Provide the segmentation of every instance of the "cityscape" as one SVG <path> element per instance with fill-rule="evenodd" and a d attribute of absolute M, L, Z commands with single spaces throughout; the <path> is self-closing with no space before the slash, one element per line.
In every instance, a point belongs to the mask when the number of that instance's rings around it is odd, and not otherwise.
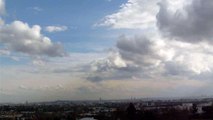
<path fill-rule="evenodd" d="M 140 99 L 118 100 L 105 100 L 99 99 L 101 100 L 85 101 L 58 101 L 48 102 L 28 103 L 28 102 L 21 104 L 0 104 L 0 120 L 175 120 L 213 120 L 213 98 L 200 98 L 198 99 L 166 99 L 162 100 L 154 99 L 153 100 L 149 99 Z"/>

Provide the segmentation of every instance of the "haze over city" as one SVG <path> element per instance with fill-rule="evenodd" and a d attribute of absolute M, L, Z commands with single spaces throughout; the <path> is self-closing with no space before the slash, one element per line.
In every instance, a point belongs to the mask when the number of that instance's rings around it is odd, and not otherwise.
<path fill-rule="evenodd" d="M 101 98 L 104 100 L 138 98 L 154 98 L 158 97 L 165 98 L 172 97 L 172 98 L 208 96 L 213 97 L 213 0 L 0 0 L 0 103 L 22 103 L 26 101 L 31 102 L 51 101 L 60 100 L 97 100 Z"/>

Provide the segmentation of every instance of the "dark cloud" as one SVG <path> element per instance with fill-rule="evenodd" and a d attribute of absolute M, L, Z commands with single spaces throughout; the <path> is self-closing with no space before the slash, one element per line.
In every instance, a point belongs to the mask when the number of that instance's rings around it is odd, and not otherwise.
<path fill-rule="evenodd" d="M 133 63 L 138 64 L 142 64 L 140 65 L 144 66 L 152 64 L 154 64 L 159 61 L 159 56 L 155 53 L 154 46 L 155 48 L 155 43 L 149 39 L 143 36 L 141 37 L 128 38 L 123 36 L 123 37 L 120 38 L 117 43 L 117 47 L 122 58 Z"/>
<path fill-rule="evenodd" d="M 179 64 L 176 62 L 168 61 L 170 62 L 165 62 L 164 65 L 164 69 L 165 71 L 163 73 L 164 76 L 188 76 L 194 73 L 188 68 L 189 67 L 182 65 L 184 64 Z"/>
<path fill-rule="evenodd" d="M 183 3 L 181 8 L 176 10 L 177 11 L 171 11 L 171 9 L 169 9 L 170 5 L 166 0 L 163 1 L 159 3 L 160 9 L 159 13 L 157 15 L 157 23 L 158 27 L 164 35 L 186 42 L 192 42 L 192 43 L 196 42 L 205 41 L 212 42 L 213 32 L 213 5 L 213 1 L 211 0 L 192 0 L 192 2 L 183 6 Z M 190 1 L 186 1 L 184 2 L 188 2 Z M 172 7 L 177 7 L 175 6 L 174 6 Z"/>
<path fill-rule="evenodd" d="M 86 79 L 93 82 L 99 82 L 103 80 L 103 77 L 102 79 L 103 76 L 88 76 Z"/>
<path fill-rule="evenodd" d="M 117 43 L 117 48 L 119 48 L 119 50 L 126 51 L 128 51 L 134 54 L 148 54 L 152 51 L 150 47 L 151 43 L 152 44 L 150 40 L 149 40 L 145 37 L 136 37 L 133 39 L 129 39 L 124 36 L 120 37 L 120 38 Z"/>
<path fill-rule="evenodd" d="M 94 62 L 91 66 L 93 69 L 91 73 L 87 79 L 94 82 L 97 82 L 105 80 L 119 80 L 123 79 L 123 80 L 127 79 L 131 79 L 135 77 L 138 78 L 151 78 L 151 73 L 149 76 L 150 69 L 153 69 L 161 60 L 161 56 L 160 56 L 156 53 L 155 48 L 156 46 L 154 42 L 143 36 L 142 37 L 138 37 L 128 38 L 124 36 L 120 37 L 117 43 L 117 51 L 112 51 L 115 53 L 113 54 L 112 54 L 106 58 L 105 59 Z"/>

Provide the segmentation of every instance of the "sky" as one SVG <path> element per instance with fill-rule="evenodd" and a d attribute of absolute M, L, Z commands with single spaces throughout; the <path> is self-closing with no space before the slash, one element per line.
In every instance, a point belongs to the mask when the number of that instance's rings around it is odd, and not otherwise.
<path fill-rule="evenodd" d="M 0 103 L 6 103 L 10 102 L 15 103 L 47 101 L 62 100 L 98 100 L 99 98 L 106 99 L 149 98 L 156 97 L 183 97 L 206 96 L 213 96 L 213 12 L 213 0 L 114 0 L 27 0 L 0 0 Z"/>

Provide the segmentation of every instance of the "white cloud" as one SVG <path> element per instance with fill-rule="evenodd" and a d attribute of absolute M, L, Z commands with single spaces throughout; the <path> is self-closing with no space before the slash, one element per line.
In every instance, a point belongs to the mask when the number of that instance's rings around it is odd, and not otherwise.
<path fill-rule="evenodd" d="M 5 14 L 6 10 L 5 9 L 5 0 L 0 0 L 0 15 L 1 15 Z"/>
<path fill-rule="evenodd" d="M 148 79 L 154 79 L 159 78 L 159 80 L 164 79 L 168 80 L 175 78 L 181 79 L 185 78 L 190 80 L 191 79 L 200 78 L 200 80 L 204 80 L 203 78 L 209 79 L 209 73 L 213 73 L 213 50 L 210 45 L 206 43 L 194 44 L 186 43 L 178 41 L 173 41 L 160 38 L 156 39 L 152 39 L 144 37 L 137 37 L 131 38 L 121 37 L 117 44 L 117 51 L 113 52 L 117 54 L 112 54 L 108 57 L 102 60 L 97 61 L 91 65 L 91 69 L 93 72 L 89 75 L 88 80 L 96 82 L 97 81 L 109 80 L 116 79 L 118 80 L 126 78 L 131 79 L 136 78 L 143 79 L 147 78 Z M 117 65 L 112 63 L 116 63 L 116 58 L 119 58 L 119 63 L 123 63 Z"/>
<path fill-rule="evenodd" d="M 43 9 L 39 7 L 32 7 L 31 9 L 36 11 L 41 12 Z"/>
<path fill-rule="evenodd" d="M 0 53 L 1 57 L 3 55 L 10 55 L 10 51 L 5 49 L 0 49 Z"/>
<path fill-rule="evenodd" d="M 114 78 L 119 79 L 124 79 L 118 74 L 120 73 L 129 78 L 133 77 L 144 78 L 148 77 L 154 79 L 157 77 L 167 79 L 167 77 L 174 77 L 192 79 L 196 77 L 209 79 L 213 70 L 212 62 L 213 58 L 212 46 L 207 44 L 208 42 L 212 43 L 212 16 L 213 0 L 191 0 L 187 1 L 183 0 L 160 0 L 162 1 L 154 0 L 149 1 L 143 0 L 128 0 L 128 2 L 122 5 L 120 10 L 113 14 L 106 16 L 102 22 L 98 25 L 108 26 L 117 29 L 144 29 L 140 32 L 149 36 L 145 37 L 140 37 L 128 38 L 124 37 L 118 40 L 116 48 L 117 48 L 117 55 L 113 57 L 119 56 L 126 66 L 121 69 L 108 64 L 114 62 L 114 59 L 105 58 L 107 60 L 100 60 L 108 62 L 100 62 L 101 64 L 96 64 L 98 68 L 94 76 L 94 81 L 101 78 L 101 80 Z M 149 35 L 149 29 L 151 29 L 154 35 Z M 158 27 L 160 31 L 152 28 Z M 160 7 L 158 10 L 157 2 Z M 106 78 L 107 75 L 111 77 Z M 127 34 L 128 36 L 132 35 Z"/>
<path fill-rule="evenodd" d="M 119 11 L 110 15 L 107 15 L 101 22 L 96 25 L 99 26 L 108 26 L 112 28 L 119 29 L 123 28 L 130 29 L 147 29 L 145 28 L 155 27 L 156 18 L 155 16 L 158 11 L 157 2 L 160 0 L 128 0 L 128 2 L 122 5 Z"/>
<path fill-rule="evenodd" d="M 60 43 L 53 43 L 50 38 L 47 37 L 41 34 L 41 28 L 39 25 L 35 25 L 31 27 L 26 23 L 24 23 L 21 21 L 15 21 L 10 24 L 5 24 L 0 27 L 0 42 L 3 43 L 4 47 L 5 47 L 9 50 L 14 52 L 18 52 L 23 53 L 28 55 L 37 56 L 46 56 L 53 57 L 60 56 L 64 56 L 65 54 L 63 47 Z"/>
<path fill-rule="evenodd" d="M 47 26 L 45 29 L 46 31 L 51 33 L 54 32 L 58 32 L 65 31 L 69 28 L 66 26 Z"/>
<path fill-rule="evenodd" d="M 34 60 L 33 58 L 32 64 L 36 66 L 44 66 L 46 62 L 46 61 L 41 58 L 35 58 Z"/>

